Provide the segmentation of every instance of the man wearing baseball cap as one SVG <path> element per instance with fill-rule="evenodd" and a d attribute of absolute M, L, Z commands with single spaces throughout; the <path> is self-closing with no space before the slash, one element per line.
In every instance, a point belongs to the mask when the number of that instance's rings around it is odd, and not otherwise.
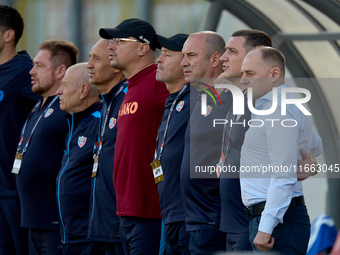
<path fill-rule="evenodd" d="M 160 127 L 158 131 L 158 142 L 155 160 L 159 160 L 162 168 L 164 180 L 158 182 L 158 191 L 161 210 L 161 215 L 164 222 L 164 234 L 166 254 L 190 254 L 188 250 L 190 237 L 185 228 L 185 217 L 184 208 L 180 184 L 180 170 L 184 148 L 184 137 L 190 114 L 190 94 L 197 93 L 197 90 L 190 86 L 185 80 L 183 70 L 180 64 L 182 60 L 182 51 L 183 45 L 189 35 L 185 34 L 177 34 L 169 38 L 158 35 L 153 35 L 153 42 L 157 48 L 161 49 L 161 56 L 157 59 L 158 65 L 156 79 L 165 83 L 170 94 L 166 102 L 165 109 Z"/>
<path fill-rule="evenodd" d="M 128 89 L 118 115 L 117 126 L 117 136 L 115 148 L 113 180 L 116 192 L 117 206 L 117 215 L 121 218 L 122 240 L 127 242 L 124 248 L 128 254 L 158 254 L 161 234 L 161 219 L 157 188 L 153 174 L 151 164 L 156 146 L 156 140 L 157 132 L 164 108 L 166 99 L 169 94 L 164 83 L 156 81 L 155 46 L 152 41 L 152 37 L 155 32 L 154 28 L 148 23 L 139 19 L 127 19 L 112 29 L 100 29 L 99 33 L 102 38 L 111 39 L 109 47 L 109 57 L 111 67 L 121 70 L 129 82 Z"/>

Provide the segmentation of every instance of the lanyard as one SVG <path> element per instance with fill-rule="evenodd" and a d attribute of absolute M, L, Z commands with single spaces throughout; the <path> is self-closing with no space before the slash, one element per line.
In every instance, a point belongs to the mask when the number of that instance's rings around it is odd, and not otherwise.
<path fill-rule="evenodd" d="M 111 107 L 116 97 L 126 88 L 127 82 L 124 82 L 119 89 L 114 95 L 108 107 L 105 112 L 105 108 L 103 107 L 105 114 L 104 121 L 102 125 L 100 125 L 100 129 L 98 133 L 98 145 L 99 143 L 98 149 L 96 149 L 97 147 L 95 143 L 94 148 L 94 157 L 98 157 L 101 152 L 102 148 L 102 144 L 105 132 L 105 128 L 107 123 Z M 104 102 L 106 101 L 104 100 L 103 100 Z M 106 105 L 105 103 L 104 105 Z"/>
<path fill-rule="evenodd" d="M 227 122 L 226 124 L 225 122 L 223 130 L 222 141 L 221 154 L 223 155 L 224 148 L 225 144 L 225 138 L 226 126 Z M 232 127 L 231 125 L 228 136 L 228 141 L 226 151 L 226 153 L 224 157 L 224 160 L 227 160 L 228 150 L 229 149 L 231 134 L 233 125 Z M 226 116 L 226 120 L 230 119 L 229 118 L 229 116 L 232 109 L 233 111 L 232 107 L 231 107 L 228 112 Z M 234 122 L 236 117 L 235 115 L 232 119 L 232 122 Z M 246 91 L 243 91 L 243 95 L 245 96 Z"/>
<path fill-rule="evenodd" d="M 221 154 L 223 154 L 225 143 L 225 136 L 226 128 L 226 124 L 225 122 L 223 130 L 222 141 Z M 230 142 L 230 137 L 232 129 L 232 127 L 231 125 L 228 136 L 228 141 L 226 151 L 226 155 L 225 153 L 224 160 L 228 159 L 227 158 L 228 150 Z M 226 116 L 226 120 L 230 119 L 229 118 L 230 113 L 232 109 L 233 108 L 230 108 Z M 233 121 L 235 118 L 234 116 Z"/>
<path fill-rule="evenodd" d="M 25 152 L 29 144 L 33 134 L 38 124 L 42 117 L 56 100 L 59 98 L 59 95 L 58 95 L 54 97 L 54 98 L 46 108 L 44 112 L 40 115 L 33 128 L 28 139 L 24 148 L 21 154 L 22 156 Z M 18 145 L 17 150 L 17 152 L 19 152 L 21 148 L 21 147 L 24 137 L 25 130 L 27 125 L 28 121 L 32 115 L 40 105 L 41 103 L 41 101 L 34 106 L 25 123 L 22 129 L 21 134 L 21 138 Z"/>
<path fill-rule="evenodd" d="M 179 93 L 176 98 L 173 102 L 170 109 L 166 125 L 163 137 L 163 142 L 162 140 L 161 148 L 159 153 L 158 160 L 160 160 L 164 147 L 164 144 L 166 137 L 169 124 L 172 113 L 177 101 L 178 100 L 180 96 L 184 91 L 187 87 L 189 85 L 185 84 Z M 155 158 L 157 158 L 157 147 L 156 149 L 156 153 Z M 158 136 L 157 135 L 156 143 L 157 145 L 158 137 Z"/>

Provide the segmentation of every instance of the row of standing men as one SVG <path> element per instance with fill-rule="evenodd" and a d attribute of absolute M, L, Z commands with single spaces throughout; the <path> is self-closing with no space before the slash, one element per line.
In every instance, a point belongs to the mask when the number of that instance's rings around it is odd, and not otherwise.
<path fill-rule="evenodd" d="M 241 66 L 246 55 L 257 46 L 272 46 L 269 36 L 258 30 L 237 30 L 226 45 L 222 37 L 213 32 L 201 32 L 190 35 L 180 34 L 167 38 L 158 35 L 149 23 L 136 19 L 128 19 L 112 29 L 100 29 L 102 39 L 91 50 L 88 63 L 75 64 L 79 52 L 72 43 L 56 40 L 46 41 L 41 44 L 32 65 L 26 53 L 14 54 L 18 31 L 0 22 L 0 26 L 7 29 L 4 34 L 14 31 L 13 36 L 1 53 L 11 51 L 13 56 L 0 65 L 1 76 L 10 78 L 5 86 L 0 88 L 4 96 L 0 102 L 7 125 L 1 127 L 4 138 L 1 150 L 8 153 L 6 163 L 1 162 L 1 173 L 10 187 L 2 186 L 1 211 L 7 217 L 16 205 L 14 216 L 19 217 L 23 229 L 14 229 L 18 219 L 6 220 L 9 232 L 2 231 L 0 254 L 25 254 L 25 235 L 28 230 L 30 254 L 159 254 L 162 218 L 164 223 L 165 254 L 210 254 L 218 250 L 238 251 L 275 249 L 286 254 L 305 253 L 309 236 L 309 221 L 301 190 L 274 195 L 280 203 L 266 217 L 274 217 L 269 224 L 262 223 L 249 233 L 249 221 L 260 223 L 260 215 L 246 216 L 241 196 L 240 179 L 236 178 L 210 178 L 204 174 L 198 178 L 189 178 L 196 166 L 216 165 L 222 154 L 225 164 L 239 167 L 241 148 L 247 128 L 232 128 L 225 125 L 215 128 L 210 125 L 215 118 L 228 118 L 232 103 L 231 93 L 221 93 L 222 106 L 217 107 L 208 102 L 207 114 L 201 116 L 201 94 L 192 85 L 202 84 L 202 78 L 241 78 Z M 316 156 L 321 153 L 318 137 L 311 136 L 312 146 L 299 148 L 313 151 Z M 275 225 L 288 222 L 291 238 L 284 237 Z M 275 49 L 269 48 L 274 52 L 267 62 L 274 63 L 274 67 L 280 66 Z M 237 80 L 232 82 L 244 91 L 247 78 L 243 76 L 243 83 Z M 161 49 L 157 67 L 154 63 L 156 47 Z M 246 204 L 252 207 L 266 201 L 260 194 L 255 204 Z M 277 78 L 277 86 L 282 86 L 282 66 Z M 263 54 L 262 49 L 254 58 L 257 65 Z M 297 215 L 284 212 L 296 211 L 295 206 L 300 209 Z M 242 118 L 250 120 L 249 109 Z M 300 185 L 295 178 L 289 186 Z M 15 98 L 25 98 L 23 106 Z M 16 189 L 11 170 L 16 174 Z M 11 93 L 16 94 L 11 97 L 11 106 L 7 98 Z M 13 239 L 22 241 L 12 246 Z M 151 161 L 154 168 L 154 177 L 150 165 Z M 270 241 L 273 234 L 275 241 Z"/>

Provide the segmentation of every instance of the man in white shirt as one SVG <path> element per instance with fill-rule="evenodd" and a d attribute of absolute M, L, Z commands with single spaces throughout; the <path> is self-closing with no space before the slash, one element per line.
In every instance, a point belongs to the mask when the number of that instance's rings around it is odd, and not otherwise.
<path fill-rule="evenodd" d="M 250 52 L 242 63 L 242 77 L 241 81 L 248 89 L 248 94 L 255 102 L 255 110 L 262 111 L 271 109 L 277 98 L 278 106 L 268 115 L 252 114 L 252 120 L 248 129 L 241 152 L 241 190 L 243 203 L 247 206 L 247 214 L 250 218 L 249 234 L 250 240 L 254 242 L 253 249 L 262 251 L 275 250 L 283 254 L 306 254 L 310 231 L 310 222 L 303 196 L 301 183 L 296 176 L 297 168 L 296 161 L 301 158 L 299 150 L 304 149 L 308 154 L 311 150 L 318 157 L 322 152 L 322 145 L 321 138 L 313 132 L 310 120 L 301 109 L 291 103 L 286 108 L 287 115 L 281 115 L 281 94 L 284 95 L 286 87 L 284 77 L 285 58 L 279 50 L 269 47 L 263 47 Z M 286 99 L 297 99 L 293 94 L 286 93 Z M 275 94 L 273 88 L 277 88 L 277 96 Z"/>

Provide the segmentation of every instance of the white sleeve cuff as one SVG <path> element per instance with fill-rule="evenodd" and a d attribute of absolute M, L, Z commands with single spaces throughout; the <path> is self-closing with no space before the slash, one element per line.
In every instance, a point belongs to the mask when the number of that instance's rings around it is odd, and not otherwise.
<path fill-rule="evenodd" d="M 276 226 L 279 222 L 279 220 L 274 218 L 270 218 L 264 217 L 262 216 L 260 221 L 259 228 L 258 230 L 265 233 L 272 234 L 273 231 Z"/>

